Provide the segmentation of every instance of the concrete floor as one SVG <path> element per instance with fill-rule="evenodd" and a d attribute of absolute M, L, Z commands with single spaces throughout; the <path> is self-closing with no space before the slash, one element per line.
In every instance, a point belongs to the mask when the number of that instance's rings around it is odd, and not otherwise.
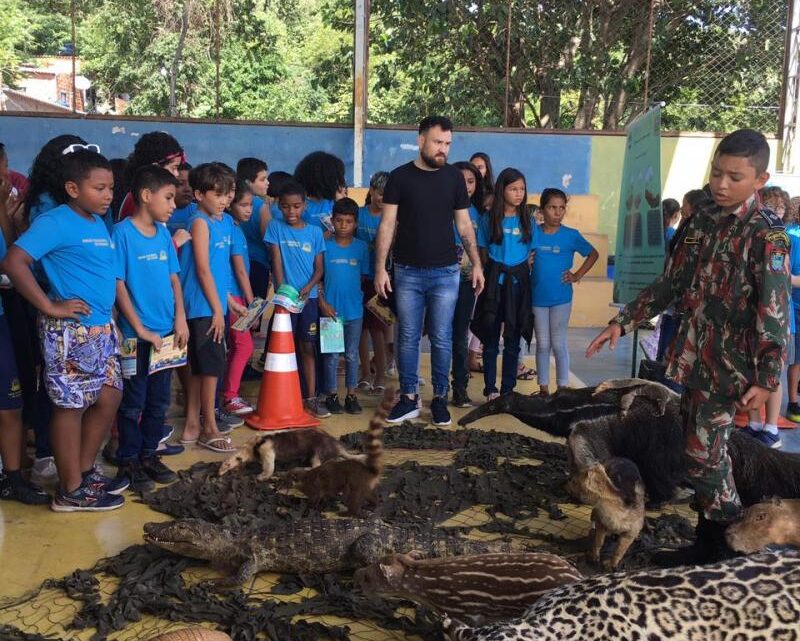
<path fill-rule="evenodd" d="M 89 568 L 100 558 L 116 554 L 129 545 L 141 542 L 142 526 L 145 521 L 169 519 L 167 515 L 155 512 L 128 495 L 126 505 L 118 511 L 102 514 L 56 514 L 45 508 L 33 508 L 0 501 L 0 604 L 40 585 L 44 579 L 63 576 L 78 568 Z M 631 359 L 631 338 L 623 338 L 616 351 L 588 360 L 583 355 L 586 346 L 598 330 L 570 330 L 571 386 L 591 385 L 607 378 L 629 376 Z M 346 415 L 323 420 L 324 427 L 336 436 L 365 428 L 372 410 L 379 401 L 376 397 L 362 396 L 365 414 L 357 419 Z M 222 460 L 226 456 L 191 446 L 184 454 L 164 460 L 172 469 L 183 469 L 200 460 Z M 531 434 L 531 429 L 510 416 L 486 418 L 475 426 Z M 785 448 L 800 452 L 800 434 L 796 431 L 783 431 Z M 476 374 L 470 381 L 469 393 L 475 401 L 481 399 L 482 377 Z M 244 427 L 235 430 L 232 436 L 235 444 L 241 444 L 255 433 Z M 255 404 L 258 389 L 258 383 L 247 383 L 243 388 L 244 396 Z M 588 511 L 582 508 L 575 517 L 579 527 L 588 531 Z M 426 406 L 421 420 L 430 419 L 427 407 L 431 392 L 429 383 L 421 389 Z M 518 391 L 529 394 L 537 389 L 535 382 L 519 382 Z M 421 363 L 422 375 L 429 379 L 429 357 L 424 353 Z M 176 440 L 182 428 L 182 419 L 176 416 L 175 407 L 170 422 L 176 426 Z M 454 421 L 469 410 L 451 408 Z M 15 623 L 4 618 L 4 611 L 0 606 L 0 623 Z M 527 365 L 533 365 L 533 355 L 525 356 Z M 547 436 L 533 429 L 536 436 Z"/>

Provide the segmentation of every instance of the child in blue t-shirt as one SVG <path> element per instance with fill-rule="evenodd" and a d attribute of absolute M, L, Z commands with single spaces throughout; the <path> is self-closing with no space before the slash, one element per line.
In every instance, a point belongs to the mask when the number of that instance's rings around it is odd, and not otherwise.
<path fill-rule="evenodd" d="M 59 487 L 50 508 L 59 512 L 111 510 L 121 506 L 125 500 L 119 495 L 127 486 L 127 482 L 102 476 L 94 468 L 95 457 L 110 428 L 120 402 L 122 385 L 117 334 L 112 318 L 116 284 L 114 247 L 105 224 L 98 213 L 106 213 L 113 197 L 113 175 L 109 162 L 97 152 L 81 147 L 66 149 L 59 167 L 64 185 L 52 195 L 61 205 L 40 215 L 10 249 L 3 265 L 17 290 L 41 312 L 40 333 L 45 369 L 45 386 L 53 405 L 50 433 L 59 477 Z M 37 259 L 51 287 L 47 295 L 37 283 L 30 268 Z"/>
<path fill-rule="evenodd" d="M 233 279 L 231 259 L 232 255 L 233 219 L 225 213 L 234 189 L 235 175 L 228 167 L 219 163 L 205 163 L 195 167 L 190 173 L 190 180 L 198 210 L 188 223 L 192 241 L 180 253 L 181 281 L 189 330 L 188 354 L 191 377 L 188 392 L 186 421 L 181 442 L 185 444 L 195 443 L 212 451 L 226 453 L 235 449 L 229 438 L 222 435 L 215 419 L 216 388 L 218 380 L 224 375 L 227 362 L 224 342 L 226 327 L 225 317 L 230 305 L 238 314 L 243 312 L 242 307 L 230 299 L 230 290 Z"/>
<path fill-rule="evenodd" d="M 549 394 L 549 362 L 551 347 L 555 356 L 557 384 L 559 388 L 567 385 L 569 374 L 569 354 L 567 346 L 567 333 L 573 294 L 572 284 L 580 281 L 598 259 L 598 253 L 578 230 L 562 225 L 568 201 L 567 195 L 559 189 L 547 188 L 541 193 L 541 207 L 544 223 L 535 227 L 531 246 L 534 252 L 532 283 L 532 299 L 536 340 L 536 361 L 540 393 Z M 575 252 L 586 258 L 578 270 L 571 272 Z"/>
<path fill-rule="evenodd" d="M 14 343 L 4 311 L 2 300 L 0 300 L 0 456 L 3 466 L 0 476 L 0 497 L 28 504 L 48 504 L 51 498 L 39 486 L 29 482 L 21 474 L 21 462 L 25 432 L 22 419 L 23 396 L 16 364 Z M 0 215 L 4 220 L 7 215 L 5 203 L 9 193 L 11 184 L 8 180 L 0 177 Z M 6 254 L 6 245 L 4 235 L 0 224 L 0 262 Z M 0 289 L 6 289 L 10 286 L 0 265 Z"/>
<path fill-rule="evenodd" d="M 248 182 L 252 195 L 252 215 L 248 217 L 246 221 L 240 221 L 239 225 L 247 242 L 250 265 L 250 271 L 249 276 L 251 288 L 255 296 L 266 297 L 269 285 L 270 269 L 270 260 L 269 253 L 263 239 L 268 225 L 272 217 L 268 201 L 269 177 L 267 163 L 257 158 L 248 157 L 238 160 L 236 171 L 238 180 L 244 180 Z"/>
<path fill-rule="evenodd" d="M 177 231 L 186 230 L 189 219 L 196 213 L 197 209 L 196 205 L 193 201 L 193 193 L 189 181 L 189 173 L 192 167 L 189 163 L 184 162 L 178 167 L 177 184 L 174 201 L 175 203 L 175 209 L 166 224 L 169 231 L 173 236 L 178 246 L 179 247 L 188 240 L 188 233 L 176 236 Z M 182 242 L 177 242 L 179 238 Z"/>
<path fill-rule="evenodd" d="M 469 378 L 468 356 L 469 358 L 468 341 L 469 326 L 475 302 L 475 296 L 472 284 L 472 265 L 466 252 L 464 252 L 461 238 L 454 223 L 457 254 L 461 271 L 458 297 L 454 313 L 452 343 L 452 404 L 456 407 L 468 407 L 473 404 L 467 393 Z M 483 178 L 478 169 L 472 163 L 461 161 L 453 165 L 463 173 L 470 202 L 468 212 L 477 238 L 479 232 L 480 212 L 484 201 Z"/>
<path fill-rule="evenodd" d="M 235 302 L 246 308 L 254 299 L 251 287 L 251 278 L 253 265 L 252 256 L 248 251 L 250 241 L 246 239 L 243 229 L 252 219 L 254 212 L 253 204 L 255 200 L 250 180 L 237 179 L 234 197 L 228 209 L 234 220 L 232 250 L 232 257 L 235 277 L 231 286 L 231 294 Z M 222 396 L 223 408 L 226 413 L 237 415 L 249 414 L 254 410 L 239 394 L 242 377 L 254 349 L 253 339 L 249 330 L 239 331 L 230 326 L 228 334 L 228 363 L 223 383 Z M 233 325 L 237 317 L 232 310 L 229 315 L 229 324 Z M 263 239 L 257 241 L 263 245 Z"/>
<path fill-rule="evenodd" d="M 161 351 L 163 337 L 172 334 L 175 346 L 184 347 L 188 340 L 188 330 L 179 278 L 178 257 L 168 230 L 165 226 L 175 206 L 174 200 L 177 181 L 169 171 L 155 164 L 140 169 L 134 176 L 130 192 L 135 208 L 131 215 L 115 226 L 112 236 L 116 250 L 117 306 L 120 311 L 119 324 L 124 340 L 135 345 L 135 372 L 123 372 L 123 395 L 117 418 L 118 434 L 118 478 L 126 478 L 134 492 L 152 491 L 155 482 L 164 483 L 174 480 L 176 475 L 161 462 L 156 452 L 163 434 L 162 426 L 170 403 L 171 377 L 172 369 L 165 369 L 149 374 L 151 351 Z"/>
<path fill-rule="evenodd" d="M 388 350 L 393 338 L 393 328 L 387 325 L 376 315 L 366 308 L 363 315 L 362 334 L 359 349 L 360 370 L 358 387 L 370 394 L 382 396 L 384 392 Z M 363 283 L 365 306 L 375 295 L 374 281 L 375 267 L 375 245 L 382 214 L 383 194 L 389 176 L 388 172 L 378 171 L 370 179 L 367 203 L 359 209 L 357 222 L 358 226 L 356 237 L 367 244 L 369 252 L 368 278 Z M 370 358 L 369 344 L 371 338 L 375 358 Z M 371 365 L 375 368 L 374 380 L 371 375 Z"/>
<path fill-rule="evenodd" d="M 355 395 L 358 379 L 359 342 L 361 335 L 363 313 L 363 301 L 362 280 L 369 275 L 369 253 L 367 245 L 364 241 L 354 238 L 358 215 L 358 204 L 350 198 L 343 198 L 335 203 L 332 216 L 334 236 L 325 243 L 326 249 L 324 259 L 324 291 L 320 292 L 319 303 L 321 315 L 342 321 L 344 331 L 345 383 L 347 391 L 344 408 L 347 413 L 360 414 L 362 409 Z M 341 353 L 325 353 L 323 357 L 324 376 L 323 391 L 327 395 L 326 404 L 328 411 L 335 414 L 343 412 L 337 392 L 337 367 Z"/>
<path fill-rule="evenodd" d="M 305 188 L 307 199 L 306 205 L 303 215 L 303 220 L 320 228 L 325 234 L 326 239 L 334 232 L 331 221 L 331 214 L 334 202 L 340 198 L 346 196 L 345 166 L 342 160 L 335 155 L 322 151 L 315 151 L 304 157 L 295 168 L 294 178 Z"/>
<path fill-rule="evenodd" d="M 529 258 L 532 223 L 526 209 L 527 189 L 524 175 L 516 169 L 508 168 L 499 173 L 495 188 L 495 197 L 489 214 L 481 219 L 477 240 L 486 276 L 486 286 L 478 299 L 471 329 L 484 345 L 484 394 L 488 400 L 513 390 L 516 385 L 521 336 L 530 342 L 532 333 L 530 302 L 530 283 Z M 498 352 L 502 328 L 504 344 L 501 385 L 499 394 L 496 385 Z"/>
<path fill-rule="evenodd" d="M 283 215 L 283 221 L 274 221 L 268 226 L 264 240 L 271 247 L 274 282 L 276 290 L 285 282 L 299 291 L 300 297 L 307 299 L 301 313 L 291 313 L 292 325 L 301 360 L 307 410 L 321 418 L 331 415 L 317 397 L 316 384 L 316 350 L 318 343 L 319 306 L 318 301 L 318 286 L 323 274 L 323 254 L 325 246 L 321 228 L 305 222 L 302 217 L 306 202 L 304 187 L 297 182 L 286 182 L 278 194 L 278 202 Z"/>

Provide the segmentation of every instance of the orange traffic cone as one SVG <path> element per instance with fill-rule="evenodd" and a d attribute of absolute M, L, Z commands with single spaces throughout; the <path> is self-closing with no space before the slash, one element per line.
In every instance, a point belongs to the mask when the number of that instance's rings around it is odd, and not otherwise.
<path fill-rule="evenodd" d="M 290 315 L 286 309 L 276 305 L 264 371 L 256 411 L 245 419 L 250 428 L 261 430 L 274 430 L 318 426 L 321 422 L 305 412 L 303 406 Z"/>

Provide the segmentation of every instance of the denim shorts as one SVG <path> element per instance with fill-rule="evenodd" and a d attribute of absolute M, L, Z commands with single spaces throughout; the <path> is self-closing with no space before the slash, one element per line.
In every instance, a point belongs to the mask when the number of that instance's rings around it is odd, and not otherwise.
<path fill-rule="evenodd" d="M 117 331 L 113 322 L 98 326 L 87 326 L 71 320 L 40 316 L 39 329 L 45 368 L 44 379 L 46 391 L 55 406 L 70 409 L 86 409 L 95 403 L 104 384 L 121 391 L 122 382 Z"/>

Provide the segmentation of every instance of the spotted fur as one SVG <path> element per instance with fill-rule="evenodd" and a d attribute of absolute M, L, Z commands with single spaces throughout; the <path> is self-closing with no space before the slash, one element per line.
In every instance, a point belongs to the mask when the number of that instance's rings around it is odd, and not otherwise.
<path fill-rule="evenodd" d="M 594 577 L 553 590 L 537 601 L 522 617 L 501 623 L 472 628 L 445 618 L 445 633 L 451 641 L 604 641 L 616 639 L 631 641 L 800 641 L 800 552 L 783 551 L 732 559 L 712 565 L 608 574 Z"/>

